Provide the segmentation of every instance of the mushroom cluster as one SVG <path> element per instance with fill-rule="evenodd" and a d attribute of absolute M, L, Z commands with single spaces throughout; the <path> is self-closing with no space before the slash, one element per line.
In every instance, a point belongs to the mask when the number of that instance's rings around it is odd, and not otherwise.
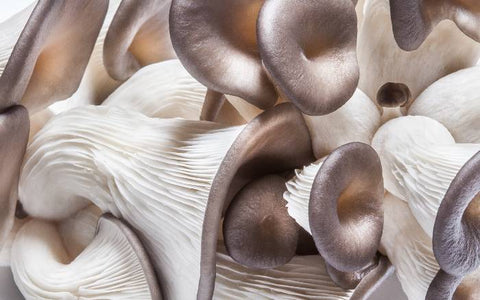
<path fill-rule="evenodd" d="M 480 299 L 480 65 L 480 3 L 476 0 L 289 0 L 39 0 L 0 25 L 0 266 L 9 266 L 18 289 L 26 299 L 369 299 L 394 272 L 407 299 Z"/>

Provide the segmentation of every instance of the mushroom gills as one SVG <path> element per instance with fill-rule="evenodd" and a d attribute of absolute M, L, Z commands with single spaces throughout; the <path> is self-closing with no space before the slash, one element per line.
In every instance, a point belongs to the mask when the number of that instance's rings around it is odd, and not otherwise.
<path fill-rule="evenodd" d="M 87 211 L 86 215 L 77 218 L 83 226 L 74 229 L 70 234 L 77 232 L 95 233 L 94 237 L 85 249 L 75 257 L 69 255 L 68 251 L 64 247 L 64 243 L 58 226 L 48 222 L 34 219 L 26 223 L 19 231 L 12 246 L 12 261 L 11 266 L 15 282 L 26 299 L 59 299 L 72 298 L 93 299 L 104 298 L 127 299 L 161 299 L 160 291 L 147 255 L 140 242 L 130 228 L 121 221 L 110 215 L 104 215 L 98 221 L 98 226 L 95 232 L 96 217 Z"/>
<path fill-rule="evenodd" d="M 474 155 L 480 150 L 480 144 L 468 144 L 456 143 L 446 128 L 435 120 L 420 116 L 406 116 L 389 121 L 378 130 L 372 142 L 372 146 L 377 150 L 382 162 L 386 190 L 401 199 L 408 202 L 413 214 L 421 226 L 429 236 L 432 236 L 433 227 L 439 206 L 450 184 L 462 166 Z"/>

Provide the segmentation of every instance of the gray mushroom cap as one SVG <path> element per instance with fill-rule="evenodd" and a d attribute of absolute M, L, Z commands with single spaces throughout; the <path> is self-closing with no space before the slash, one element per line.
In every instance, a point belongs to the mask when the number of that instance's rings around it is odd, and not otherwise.
<path fill-rule="evenodd" d="M 445 19 L 449 19 L 456 23 L 457 27 L 464 33 L 471 38 L 480 42 L 480 3 L 476 0 L 451 0 L 439 1 L 417 0 L 390 0 L 390 7 L 394 36 L 400 48 L 409 51 L 417 49 L 428 36 L 434 27 L 441 21 Z"/>
<path fill-rule="evenodd" d="M 278 175 L 268 175 L 246 185 L 235 197 L 226 212 L 223 224 L 223 232 L 226 250 L 233 259 L 242 265 L 254 268 L 267 269 L 278 267 L 288 262 L 295 254 L 299 237 L 299 229 L 294 219 L 289 216 L 286 207 L 286 202 L 282 196 L 286 189 L 285 179 Z"/>
<path fill-rule="evenodd" d="M 376 100 L 378 105 L 382 107 L 402 107 L 408 104 L 412 98 L 412 96 L 408 86 L 402 83 L 397 83 L 390 82 L 386 83 L 378 90 Z"/>
<path fill-rule="evenodd" d="M 0 79 L 0 107 L 2 108 L 22 102 L 32 113 L 58 100 L 66 99 L 77 90 L 86 67 L 108 8 L 108 0 L 96 0 L 82 1 L 66 0 L 62 1 L 52 0 L 38 2 L 15 46 L 3 73 Z"/>
<path fill-rule="evenodd" d="M 312 187 L 309 205 L 309 220 L 311 231 L 320 254 L 324 257 L 327 263 L 337 270 L 345 272 L 351 272 L 363 269 L 370 264 L 377 251 L 383 228 L 383 198 L 384 190 L 383 185 L 382 170 L 379 157 L 371 147 L 362 143 L 351 143 L 340 147 L 327 157 L 316 176 Z"/>
<path fill-rule="evenodd" d="M 107 71 L 111 77 L 117 80 L 126 80 L 134 73 L 143 66 L 156 62 L 168 59 L 175 57 L 174 51 L 170 41 L 168 17 L 170 8 L 171 0 L 147 0 L 137 1 L 123 0 L 120 4 L 110 25 L 104 42 L 103 55 L 104 64 Z"/>
<path fill-rule="evenodd" d="M 355 91 L 359 78 L 359 70 L 356 53 L 357 20 L 354 4 L 349 0 L 288 1 L 276 0 L 266 0 L 261 10 L 257 26 L 260 53 L 263 63 L 275 85 L 287 99 L 294 103 L 303 113 L 310 115 L 322 115 L 330 113 L 336 110 L 349 100 Z"/>
<path fill-rule="evenodd" d="M 170 32 L 172 43 L 177 55 L 189 72 L 200 82 L 216 92 L 238 96 L 258 107 L 264 109 L 271 107 L 276 103 L 278 96 L 266 73 L 263 68 L 257 47 L 256 24 L 259 11 L 264 1 L 260 0 L 243 1 L 239 0 L 216 0 L 212 1 L 202 0 L 173 0 L 170 12 Z"/>

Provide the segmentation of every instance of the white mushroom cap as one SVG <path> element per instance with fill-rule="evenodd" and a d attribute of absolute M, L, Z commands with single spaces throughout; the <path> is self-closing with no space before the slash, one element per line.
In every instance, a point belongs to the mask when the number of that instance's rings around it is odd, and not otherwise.
<path fill-rule="evenodd" d="M 371 99 L 375 99 L 376 93 L 382 85 L 388 82 L 393 82 L 406 84 L 410 88 L 413 100 L 432 83 L 442 77 L 457 70 L 475 65 L 480 57 L 480 43 L 475 42 L 460 31 L 453 22 L 442 22 L 438 24 L 421 46 L 415 51 L 407 52 L 400 49 L 395 41 L 392 29 L 389 4 L 387 0 L 368 0 L 365 4 L 363 21 L 359 31 L 357 50 L 360 72 L 359 88 L 363 90 Z"/>
<path fill-rule="evenodd" d="M 384 228 L 381 241 L 381 246 L 380 251 L 387 255 L 390 260 L 395 267 L 395 271 L 403 290 L 409 299 L 425 299 L 426 294 L 430 283 L 439 269 L 438 265 L 433 254 L 431 238 L 424 232 L 412 214 L 407 204 L 389 193 L 384 196 Z"/>
<path fill-rule="evenodd" d="M 480 144 L 457 144 L 446 128 L 438 122 L 427 117 L 417 116 L 407 116 L 391 120 L 382 126 L 375 135 L 372 141 L 372 145 L 377 151 L 381 159 L 386 190 L 401 199 L 408 202 L 414 216 L 428 235 L 432 236 L 433 227 L 438 208 L 452 180 L 460 169 L 474 154 L 480 150 Z"/>
<path fill-rule="evenodd" d="M 103 105 L 120 107 L 124 109 L 138 111 L 149 117 L 166 118 L 180 117 L 186 119 L 197 120 L 199 119 L 207 88 L 194 79 L 185 69 L 179 60 L 173 59 L 143 67 L 113 92 L 102 104 Z M 225 103 L 217 121 L 226 124 L 239 124 L 245 122 L 236 111 L 229 103 Z"/>
<path fill-rule="evenodd" d="M 420 115 L 432 118 L 443 124 L 451 133 L 457 142 L 462 143 L 480 143 L 480 66 L 470 68 L 458 71 L 442 78 L 435 82 L 422 92 L 408 110 L 408 115 Z"/>
<path fill-rule="evenodd" d="M 361 142 L 369 144 L 372 138 L 374 133 L 380 125 L 380 114 L 377 108 L 368 97 L 358 88 L 351 98 L 344 105 L 334 112 L 323 116 L 314 116 L 304 115 L 308 127 L 312 138 L 314 154 L 316 158 L 320 158 L 328 154 L 338 147 L 351 142 Z"/>
<path fill-rule="evenodd" d="M 152 269 L 145 252 L 136 236 L 125 224 L 111 216 L 102 216 L 99 221 L 95 236 L 84 250 L 76 257 L 71 257 L 65 247 L 58 229 L 54 224 L 38 220 L 32 220 L 22 227 L 15 239 L 12 249 L 12 270 L 15 282 L 22 293 L 26 298 L 44 299 L 63 299 L 72 298 L 93 299 L 104 298 L 127 299 L 161 299 L 160 292 Z M 85 230 L 90 233 L 94 225 L 87 222 Z M 95 217 L 90 219 L 96 222 Z M 74 230 L 83 230 L 81 227 Z"/>

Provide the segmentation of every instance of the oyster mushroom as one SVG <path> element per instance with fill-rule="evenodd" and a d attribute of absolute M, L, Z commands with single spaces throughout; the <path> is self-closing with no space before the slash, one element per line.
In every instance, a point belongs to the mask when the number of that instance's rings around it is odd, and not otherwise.
<path fill-rule="evenodd" d="M 221 107 L 223 94 L 230 94 L 237 96 L 262 109 L 272 107 L 277 101 L 277 94 L 264 69 L 258 51 L 256 32 L 256 24 L 259 11 L 264 2 L 263 0 L 244 1 L 228 0 L 205 1 L 173 0 L 170 12 L 170 31 L 172 43 L 177 55 L 189 72 L 200 82 L 209 88 L 211 97 L 206 99 L 206 106 L 211 110 L 218 111 L 217 105 Z M 214 114 L 204 112 L 205 116 L 214 117 Z"/>
<path fill-rule="evenodd" d="M 20 229 L 13 244 L 11 257 L 12 261 L 11 267 L 16 285 L 26 298 L 47 299 L 56 299 L 76 297 L 84 299 L 112 298 L 139 299 L 161 299 L 161 293 L 152 267 L 147 254 L 134 232 L 123 222 L 110 215 L 104 215 L 98 221 L 94 239 L 76 256 L 71 256 L 65 248 L 58 227 L 51 223 L 39 220 L 31 220 Z M 81 228 L 74 228 L 81 233 L 92 231 L 97 218 L 91 217 L 90 220 L 84 221 Z"/>
<path fill-rule="evenodd" d="M 390 0 L 390 7 L 393 31 L 396 41 L 403 50 L 411 51 L 417 49 L 424 41 L 438 23 L 446 19 L 452 20 L 456 25 L 464 34 L 480 43 L 480 4 L 474 0 L 464 0 L 460 1 L 454 0 L 441 1 L 407 0 Z"/>
<path fill-rule="evenodd" d="M 207 89 L 193 78 L 184 68 L 178 59 L 173 59 L 143 67 L 111 94 L 101 105 L 116 106 L 129 110 L 139 111 L 149 117 L 166 118 L 180 117 L 185 119 L 198 120 L 201 112 L 203 103 Z M 218 118 L 217 122 L 234 125 L 246 123 L 232 106 L 228 103 L 223 106 Z"/>
<path fill-rule="evenodd" d="M 445 127 L 435 120 L 421 116 L 406 116 L 389 121 L 378 130 L 372 141 L 372 145 L 377 151 L 381 159 L 386 190 L 402 200 L 407 201 L 416 219 L 428 235 L 432 237 L 433 227 L 439 206 L 452 180 L 463 165 L 480 150 L 480 144 L 467 144 L 457 143 Z"/>
<path fill-rule="evenodd" d="M 415 102 L 411 105 L 408 111 L 408 115 L 420 115 L 432 118 L 443 124 L 450 132 L 457 142 L 462 143 L 480 143 L 480 117 L 480 99 L 477 92 L 480 88 L 480 66 L 470 68 L 458 71 L 442 78 L 435 82 L 419 95 Z"/>
<path fill-rule="evenodd" d="M 395 267 L 395 272 L 408 299 L 425 299 L 430 283 L 439 269 L 438 265 L 433 254 L 431 238 L 424 232 L 410 210 L 407 203 L 387 192 L 384 198 L 384 226 L 379 249 L 383 254 L 387 255 L 390 260 Z"/>
<path fill-rule="evenodd" d="M 322 115 L 334 112 L 344 104 L 354 93 L 358 83 L 359 75 L 356 53 L 357 19 L 354 5 L 351 0 L 341 0 L 333 2 L 328 0 L 308 1 L 294 1 L 266 0 L 259 14 L 257 28 L 259 49 L 263 64 L 268 72 L 272 81 L 284 97 L 292 102 L 304 113 L 310 115 Z M 289 18 L 284 18 L 287 13 Z"/>
<path fill-rule="evenodd" d="M 176 57 L 171 44 L 169 32 L 169 24 L 168 19 L 171 0 L 143 0 L 139 2 L 126 0 L 122 0 L 108 29 L 103 46 L 103 56 L 106 69 L 112 78 L 121 81 L 126 80 L 142 66 L 168 59 Z"/>
<path fill-rule="evenodd" d="M 480 151 L 471 158 L 460 170 L 454 178 L 439 207 L 433 233 L 433 250 L 441 269 L 431 283 L 426 299 L 451 299 L 464 276 L 476 270 L 480 265 L 480 187 Z M 480 289 L 476 287 L 477 294 Z"/>
<path fill-rule="evenodd" d="M 357 53 L 361 77 L 359 81 L 359 87 L 374 101 L 377 91 L 386 83 L 391 82 L 404 84 L 409 87 L 413 101 L 432 83 L 444 76 L 461 69 L 475 65 L 480 57 L 480 44 L 471 39 L 458 30 L 457 26 L 451 22 L 442 22 L 438 24 L 421 46 L 415 51 L 407 52 L 400 49 L 395 41 L 391 25 L 390 7 L 387 0 L 370 0 L 365 3 L 364 16 L 362 24 L 359 31 Z M 399 0 L 398 3 L 411 3 L 416 1 L 405 1 Z M 436 5 L 438 1 L 428 1 L 432 5 Z M 412 7 L 409 12 L 414 11 L 418 7 Z M 403 113 L 397 109 L 397 116 Z M 410 26 L 406 26 L 402 29 L 409 30 Z"/>
<path fill-rule="evenodd" d="M 21 102 L 28 108 L 31 113 L 56 101 L 67 98 L 78 88 L 106 13 L 108 1 L 89 1 L 80 3 L 76 1 L 39 1 L 35 7 L 11 54 L 8 62 L 0 78 L 0 99 L 7 105 L 13 105 Z M 89 26 L 85 27 L 84 22 L 89 22 Z"/>
<path fill-rule="evenodd" d="M 190 299 L 196 296 L 203 299 L 212 297 L 215 280 L 215 251 L 221 215 L 234 195 L 247 183 L 266 174 L 275 174 L 307 163 L 313 159 L 309 134 L 301 114 L 290 104 L 282 104 L 256 118 L 246 126 L 230 127 L 215 123 L 174 119 L 150 119 L 138 113 L 124 111 L 118 108 L 105 106 L 80 108 L 58 115 L 41 130 L 29 148 L 22 174 L 20 188 L 20 197 L 25 209 L 30 215 L 52 219 L 64 218 L 92 201 L 104 211 L 122 217 L 141 233 L 140 237 L 151 254 L 165 297 L 169 299 Z M 282 132 L 285 138 L 277 139 L 277 132 Z M 228 284 L 218 279 L 217 285 Z"/>
<path fill-rule="evenodd" d="M 306 230 L 312 234 L 316 245 L 320 253 L 326 260 L 328 273 L 336 283 L 345 288 L 354 288 L 366 274 L 376 267 L 378 260 L 374 259 L 381 236 L 383 220 L 382 208 L 383 188 L 380 162 L 378 157 L 370 146 L 360 143 L 351 143 L 340 147 L 333 152 L 328 157 L 318 161 L 304 169 L 305 173 L 297 173 L 297 177 L 287 183 L 288 192 L 283 195 L 288 203 L 288 213 Z"/>
<path fill-rule="evenodd" d="M 15 217 L 13 225 L 7 237 L 4 242 L 2 247 L 0 249 L 0 267 L 9 267 L 10 265 L 11 248 L 15 237 L 17 233 L 20 229 L 29 219 L 27 218 L 22 219 L 16 218 Z"/>

